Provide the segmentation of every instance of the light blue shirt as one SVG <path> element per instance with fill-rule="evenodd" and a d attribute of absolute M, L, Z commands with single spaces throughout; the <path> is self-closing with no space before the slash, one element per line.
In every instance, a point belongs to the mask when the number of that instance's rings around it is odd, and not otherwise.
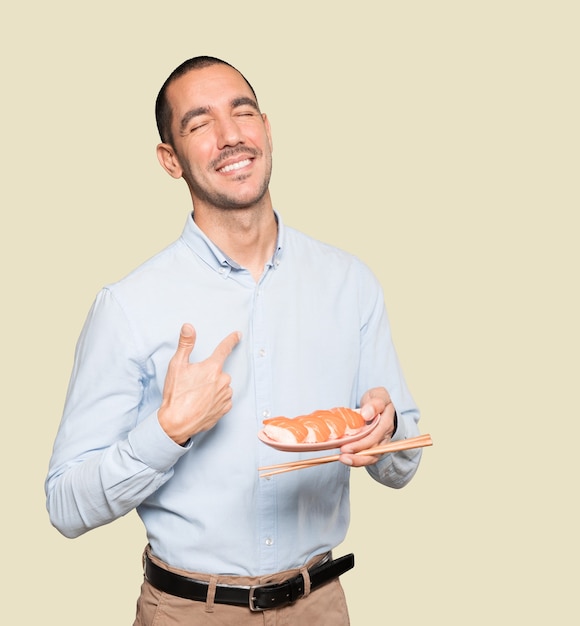
<path fill-rule="evenodd" d="M 47 505 L 52 523 L 66 536 L 75 537 L 137 509 L 145 525 L 153 553 L 171 565 L 191 571 L 254 576 L 301 566 L 312 557 L 335 547 L 344 539 L 349 523 L 349 467 L 339 462 L 261 479 L 257 467 L 298 459 L 299 454 L 278 451 L 257 439 L 264 417 L 279 415 L 294 416 L 336 406 L 358 407 L 364 391 L 380 385 L 388 388 L 399 418 L 395 439 L 417 436 L 419 413 L 407 389 L 394 349 L 380 285 L 368 268 L 355 257 L 284 226 L 279 216 L 278 245 L 259 282 L 210 242 L 189 215 L 181 238 L 123 279 L 103 289 L 96 297 L 79 339 L 70 383 L 46 483 Z M 243 337 L 225 363 L 233 391 L 233 408 L 210 431 L 196 435 L 185 447 L 177 444 L 164 433 L 157 419 L 168 362 L 176 350 L 180 328 L 184 322 L 191 322 L 198 333 L 191 361 L 205 360 L 225 336 L 238 329 Z M 387 455 L 368 471 L 379 482 L 395 488 L 404 486 L 415 473 L 422 452 L 414 450 Z"/>

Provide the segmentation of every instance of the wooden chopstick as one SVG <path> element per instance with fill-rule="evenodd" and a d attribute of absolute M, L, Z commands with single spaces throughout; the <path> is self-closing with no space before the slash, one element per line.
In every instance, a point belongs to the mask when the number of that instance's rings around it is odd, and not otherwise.
<path fill-rule="evenodd" d="M 415 447 L 419 447 L 416 443 L 430 442 L 422 445 L 432 445 L 431 436 L 426 434 L 412 438 L 391 442 L 355 453 L 359 455 L 376 454 L 382 454 L 387 452 L 398 451 Z M 276 465 L 265 466 L 258 468 L 260 471 L 265 470 L 298 466 L 305 464 L 315 464 L 333 461 L 338 459 L 340 455 L 332 455 L 330 456 L 313 458 L 284 463 Z M 406 446 L 403 448 L 400 446 Z"/>
<path fill-rule="evenodd" d="M 422 447 L 431 446 L 433 443 L 430 435 L 426 434 L 412 438 L 391 442 L 355 453 L 355 455 L 373 455 L 390 453 Z M 336 461 L 340 458 L 340 454 L 330 455 L 330 456 L 307 459 L 275 465 L 266 466 L 258 468 L 262 473 L 259 477 L 266 477 L 299 469 L 305 468 Z"/>

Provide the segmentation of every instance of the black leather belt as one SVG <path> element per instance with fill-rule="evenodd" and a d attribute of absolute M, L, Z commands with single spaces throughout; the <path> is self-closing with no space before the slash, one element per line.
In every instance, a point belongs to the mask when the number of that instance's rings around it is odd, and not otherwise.
<path fill-rule="evenodd" d="M 301 573 L 284 582 L 248 587 L 217 585 L 214 599 L 215 603 L 244 606 L 253 611 L 260 611 L 275 608 L 295 601 L 304 594 L 304 580 Z M 192 579 L 169 571 L 156 565 L 146 554 L 145 561 L 145 577 L 148 582 L 159 590 L 179 597 L 197 601 L 206 601 L 209 585 L 205 582 Z M 329 560 L 316 565 L 309 570 L 310 581 L 312 590 L 337 577 L 354 567 L 354 554 L 349 554 L 335 560 Z"/>

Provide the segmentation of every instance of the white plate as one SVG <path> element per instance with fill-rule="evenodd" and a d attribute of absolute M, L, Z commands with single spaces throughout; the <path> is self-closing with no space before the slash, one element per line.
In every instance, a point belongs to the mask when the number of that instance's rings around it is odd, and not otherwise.
<path fill-rule="evenodd" d="M 267 436 L 263 429 L 258 432 L 258 438 L 263 442 L 272 447 L 282 451 L 294 452 L 315 451 L 325 450 L 339 448 L 344 445 L 358 440 L 369 434 L 377 425 L 379 421 L 377 417 L 365 425 L 357 432 L 351 435 L 337 439 L 332 439 L 324 442 L 310 443 L 298 443 L 294 444 L 282 443 L 274 440 Z"/>

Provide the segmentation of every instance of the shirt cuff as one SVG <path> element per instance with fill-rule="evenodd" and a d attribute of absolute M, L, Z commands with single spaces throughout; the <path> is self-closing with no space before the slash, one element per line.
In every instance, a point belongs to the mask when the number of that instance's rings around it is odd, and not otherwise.
<path fill-rule="evenodd" d="M 398 416 L 397 412 L 395 412 L 395 430 L 391 438 L 391 441 L 398 441 L 403 440 L 409 438 L 409 434 L 406 425 L 406 420 L 402 419 Z"/>
<path fill-rule="evenodd" d="M 160 425 L 156 411 L 137 425 L 135 429 L 130 433 L 128 439 L 136 458 L 156 471 L 165 472 L 172 468 L 175 464 L 193 445 L 191 439 L 183 446 L 179 445 L 168 436 Z"/>

